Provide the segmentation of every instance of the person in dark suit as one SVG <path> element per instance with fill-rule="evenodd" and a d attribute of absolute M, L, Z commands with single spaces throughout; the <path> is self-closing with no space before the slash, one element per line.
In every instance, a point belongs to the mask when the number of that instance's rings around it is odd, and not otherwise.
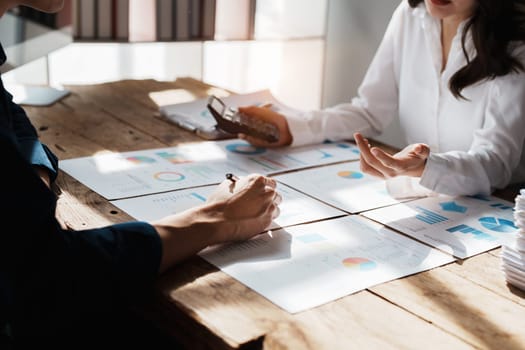
<path fill-rule="evenodd" d="M 152 222 L 131 222 L 84 230 L 74 231 L 63 228 L 55 216 L 57 197 L 50 188 L 58 173 L 58 159 L 39 139 L 36 131 L 22 108 L 13 102 L 0 79 L 0 153 L 2 157 L 0 208 L 0 332 L 21 344 L 32 339 L 56 339 L 68 339 L 78 337 L 84 342 L 97 335 L 132 338 L 134 331 L 121 324 L 127 322 L 123 313 L 131 303 L 139 301 L 146 295 L 159 273 L 210 245 L 231 241 L 248 239 L 266 229 L 279 212 L 278 205 L 281 199 L 273 179 L 254 174 L 231 181 L 225 180 L 202 206 Z M 36 0 L 16 1 L 0 1 L 0 16 L 12 7 L 23 4 L 48 13 L 61 9 L 62 1 Z M 0 64 L 7 59 L 0 45 Z M 122 338 L 117 343 L 122 345 Z"/>

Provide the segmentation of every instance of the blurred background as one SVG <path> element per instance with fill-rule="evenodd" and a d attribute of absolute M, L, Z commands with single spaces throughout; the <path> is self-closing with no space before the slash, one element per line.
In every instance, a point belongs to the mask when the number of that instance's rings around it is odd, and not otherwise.
<path fill-rule="evenodd" d="M 389 20 L 401 0 L 110 0 L 66 0 L 64 8 L 57 14 L 46 14 L 24 7 L 15 8 L 0 19 L 0 40 L 9 59 L 2 69 L 4 82 L 13 84 L 44 85 L 59 88 L 65 85 L 90 84 L 126 79 L 152 79 L 172 81 L 179 77 L 191 77 L 241 94 L 267 88 L 282 102 L 292 107 L 302 109 L 318 109 L 349 101 L 353 97 L 380 42 Z M 398 123 L 394 122 L 386 133 L 377 139 L 400 148 L 404 144 Z"/>

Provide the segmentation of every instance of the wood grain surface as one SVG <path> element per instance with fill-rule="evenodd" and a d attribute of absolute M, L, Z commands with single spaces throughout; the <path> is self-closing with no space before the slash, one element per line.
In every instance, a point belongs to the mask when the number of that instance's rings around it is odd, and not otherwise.
<path fill-rule="evenodd" d="M 507 285 L 499 268 L 499 248 L 462 261 L 379 285 L 313 309 L 293 315 L 289 314 L 199 257 L 192 258 L 160 276 L 150 299 L 133 308 L 190 349 L 479 349 L 525 349 L 525 294 Z M 180 78 L 173 82 L 162 82 L 151 80 L 129 80 L 86 86 L 66 86 L 73 93 L 51 107 L 25 107 L 41 138 L 61 159 L 89 156 L 102 152 L 115 151 L 120 152 L 172 146 L 201 140 L 192 133 L 181 129 L 160 118 L 157 104 L 151 96 L 162 95 L 163 103 L 184 102 L 209 95 L 215 88 L 190 78 Z M 68 175 L 61 172 L 55 187 L 59 197 L 57 215 L 64 226 L 76 230 L 132 220 L 128 215 Z M 496 193 L 512 202 L 518 190 L 510 188 Z"/>

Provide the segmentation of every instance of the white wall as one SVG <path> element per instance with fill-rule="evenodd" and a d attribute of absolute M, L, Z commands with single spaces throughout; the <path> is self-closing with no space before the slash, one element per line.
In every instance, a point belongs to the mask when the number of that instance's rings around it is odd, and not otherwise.
<path fill-rule="evenodd" d="M 329 0 L 327 28 L 324 85 L 322 100 L 322 106 L 326 107 L 348 101 L 357 94 L 357 89 L 376 50 L 382 38 L 384 32 L 394 10 L 401 0 Z M 382 136 L 377 139 L 394 146 L 401 147 L 405 143 L 397 119 Z"/>

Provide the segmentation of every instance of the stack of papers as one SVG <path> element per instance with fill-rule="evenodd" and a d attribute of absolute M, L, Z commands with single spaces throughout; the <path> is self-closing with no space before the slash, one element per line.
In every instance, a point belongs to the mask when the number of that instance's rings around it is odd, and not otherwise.
<path fill-rule="evenodd" d="M 501 266 L 508 283 L 525 291 L 525 189 L 522 189 L 516 198 L 515 203 L 514 217 L 515 225 L 519 228 L 517 237 L 513 245 L 504 245 L 501 256 L 502 260 Z"/>

